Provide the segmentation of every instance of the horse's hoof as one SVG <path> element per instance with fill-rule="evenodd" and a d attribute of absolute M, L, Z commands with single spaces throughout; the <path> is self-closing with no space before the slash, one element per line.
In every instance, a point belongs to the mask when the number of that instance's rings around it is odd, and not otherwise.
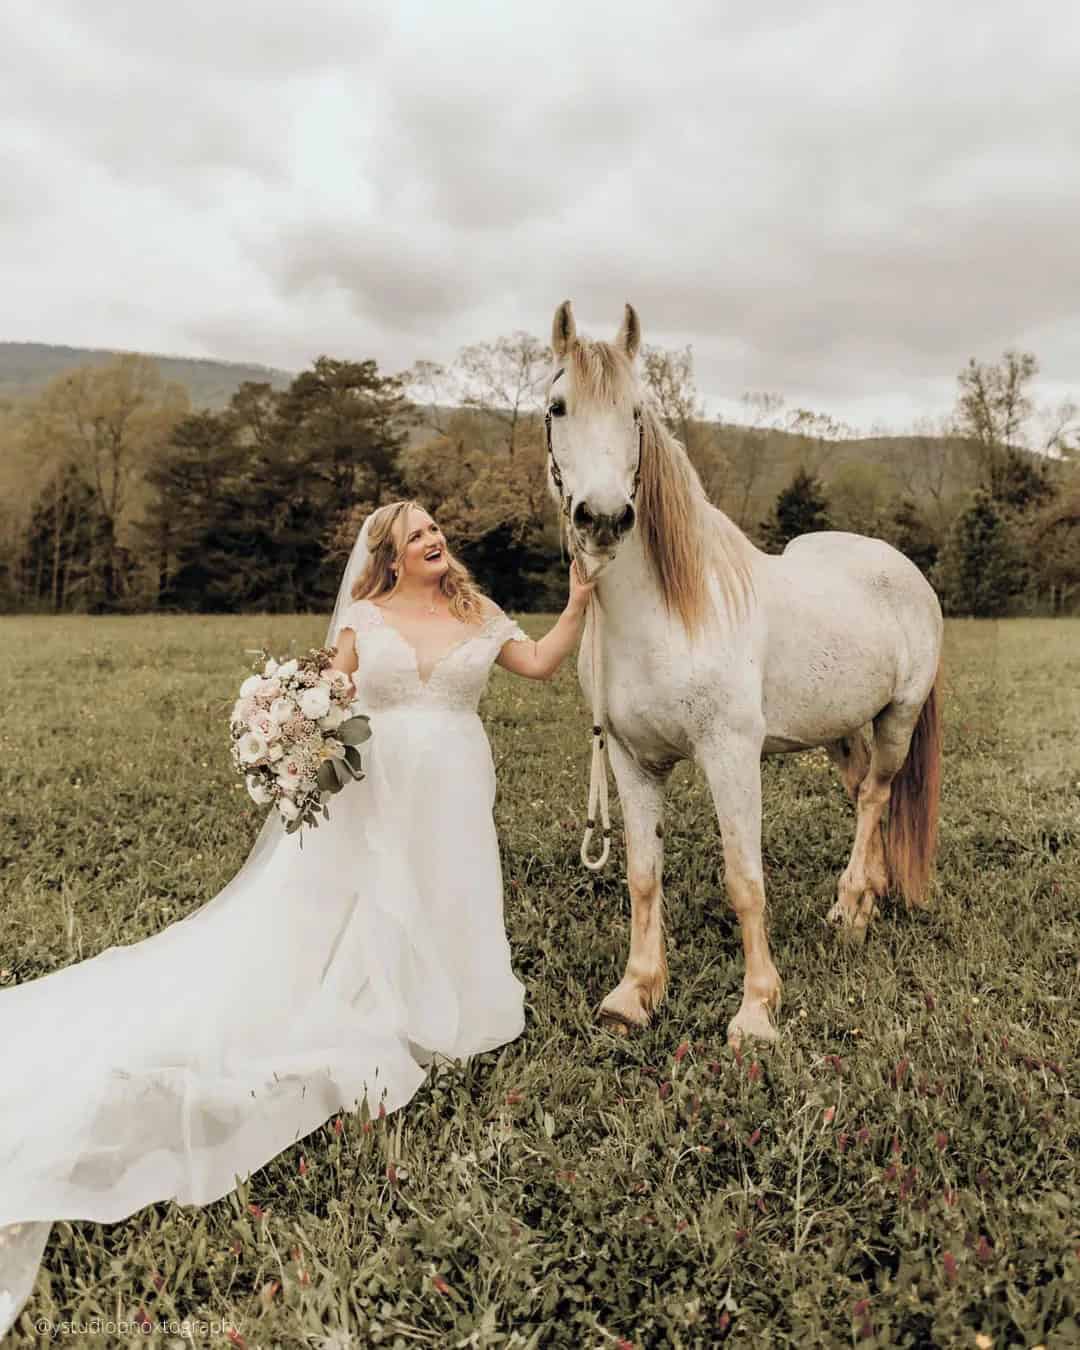
<path fill-rule="evenodd" d="M 827 921 L 835 927 L 839 938 L 852 946 L 862 946 L 865 942 L 870 921 L 877 915 L 878 911 L 875 899 L 871 896 L 869 903 L 864 899 L 862 903 L 854 909 L 841 900 L 837 901 L 827 914 Z"/>
<path fill-rule="evenodd" d="M 739 1048 L 746 1036 L 769 1043 L 775 1043 L 779 1038 L 779 1034 L 769 1010 L 762 1001 L 751 1003 L 744 1003 L 729 1024 L 727 1031 L 727 1042 L 734 1048 Z"/>
<path fill-rule="evenodd" d="M 625 987 L 621 984 L 605 998 L 599 1007 L 597 1016 L 601 1025 L 619 1035 L 626 1036 L 632 1031 L 647 1027 L 650 1020 L 650 1013 L 641 995 L 636 986 Z"/>
<path fill-rule="evenodd" d="M 601 1028 L 606 1031 L 622 1038 L 627 1038 L 631 1033 L 633 1026 L 620 1016 L 600 1011 L 598 1015 L 598 1021 Z"/>

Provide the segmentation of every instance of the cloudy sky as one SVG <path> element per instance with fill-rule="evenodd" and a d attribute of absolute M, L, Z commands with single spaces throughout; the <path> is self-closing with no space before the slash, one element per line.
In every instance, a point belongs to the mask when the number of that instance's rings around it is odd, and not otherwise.
<path fill-rule="evenodd" d="M 386 370 L 451 357 L 463 344 L 526 328 L 546 338 L 555 304 L 572 297 L 580 327 L 600 337 L 614 332 L 625 298 L 638 305 L 646 342 L 694 347 L 699 384 L 712 411 L 727 410 L 744 390 L 768 390 L 861 425 L 903 426 L 951 407 L 958 368 L 1020 344 L 1040 357 L 1044 398 L 1080 393 L 1080 7 L 1070 0 L 818 3 L 790 0 L 511 3 L 507 0 L 304 0 L 195 0 L 5 0 L 0 11 L 0 337 L 258 361 L 299 370 L 317 354 L 376 358 Z"/>

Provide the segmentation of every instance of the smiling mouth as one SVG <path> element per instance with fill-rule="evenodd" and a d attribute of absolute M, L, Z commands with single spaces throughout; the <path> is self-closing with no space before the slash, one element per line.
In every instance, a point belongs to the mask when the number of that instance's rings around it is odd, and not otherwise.
<path fill-rule="evenodd" d="M 441 547 L 430 550 L 424 554 L 425 561 L 432 561 L 441 560 L 444 555 Z"/>

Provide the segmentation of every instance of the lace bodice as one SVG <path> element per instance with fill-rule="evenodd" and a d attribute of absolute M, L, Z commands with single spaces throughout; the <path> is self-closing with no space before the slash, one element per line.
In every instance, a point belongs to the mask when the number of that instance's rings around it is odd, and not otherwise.
<path fill-rule="evenodd" d="M 359 703 L 370 713 L 394 708 L 415 707 L 476 711 L 492 665 L 507 640 L 529 641 L 523 630 L 502 611 L 497 611 L 467 636 L 457 641 L 438 657 L 426 680 L 421 678 L 415 649 L 371 601 L 360 600 L 343 613 L 340 628 L 351 628 L 356 635 L 358 668 L 353 677 Z"/>

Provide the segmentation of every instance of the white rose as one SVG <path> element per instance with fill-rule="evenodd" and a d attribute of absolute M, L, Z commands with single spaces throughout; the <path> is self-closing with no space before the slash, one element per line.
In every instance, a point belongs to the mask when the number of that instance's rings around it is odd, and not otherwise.
<path fill-rule="evenodd" d="M 273 799 L 272 794 L 262 780 L 255 776 L 249 775 L 245 779 L 248 792 L 253 801 L 260 805 L 269 804 Z"/>
<path fill-rule="evenodd" d="M 277 680 L 287 680 L 297 673 L 299 667 L 299 663 L 295 658 L 278 667 L 276 674 Z"/>
<path fill-rule="evenodd" d="M 248 700 L 244 699 L 238 699 L 234 706 L 230 718 L 231 725 L 243 725 L 249 720 L 250 714 L 247 708 Z"/>
<path fill-rule="evenodd" d="M 277 661 L 271 657 L 264 665 L 263 673 L 264 677 L 270 677 L 276 674 L 279 668 Z"/>
<path fill-rule="evenodd" d="M 281 734 L 281 727 L 266 711 L 258 711 L 249 721 L 249 726 L 252 731 L 261 735 L 268 744 L 279 738 Z"/>
<path fill-rule="evenodd" d="M 319 724 L 322 729 L 328 731 L 336 730 L 346 718 L 344 710 L 335 705 L 331 705 L 326 715 L 322 717 Z"/>
<path fill-rule="evenodd" d="M 269 709 L 269 715 L 278 724 L 286 722 L 294 713 L 296 709 L 292 700 L 286 697 L 279 697 L 274 700 Z"/>
<path fill-rule="evenodd" d="M 293 821 L 299 817 L 300 811 L 295 802 L 286 796 L 279 799 L 277 805 L 280 814 L 287 821 Z"/>
<path fill-rule="evenodd" d="M 252 675 L 245 679 L 242 684 L 239 691 L 241 698 L 253 698 L 262 682 L 262 677 L 258 675 Z"/>
<path fill-rule="evenodd" d="M 262 678 L 257 691 L 257 696 L 268 704 L 278 697 L 281 692 L 281 685 L 279 680 Z"/>
<path fill-rule="evenodd" d="M 302 767 L 296 759 L 286 758 L 278 766 L 275 771 L 280 785 L 285 792 L 293 790 L 301 784 L 303 776 Z"/>
<path fill-rule="evenodd" d="M 324 685 L 319 685 L 305 690 L 298 701 L 301 711 L 306 718 L 317 720 L 325 716 L 330 709 L 330 696 L 328 688 Z"/>
<path fill-rule="evenodd" d="M 249 730 L 239 740 L 237 744 L 237 751 L 242 762 L 251 764 L 256 762 L 266 755 L 268 748 L 267 740 L 256 731 Z"/>
<path fill-rule="evenodd" d="M 270 745 L 269 752 L 269 758 L 272 763 L 281 759 L 284 753 L 284 749 L 280 743 L 276 742 Z"/>

